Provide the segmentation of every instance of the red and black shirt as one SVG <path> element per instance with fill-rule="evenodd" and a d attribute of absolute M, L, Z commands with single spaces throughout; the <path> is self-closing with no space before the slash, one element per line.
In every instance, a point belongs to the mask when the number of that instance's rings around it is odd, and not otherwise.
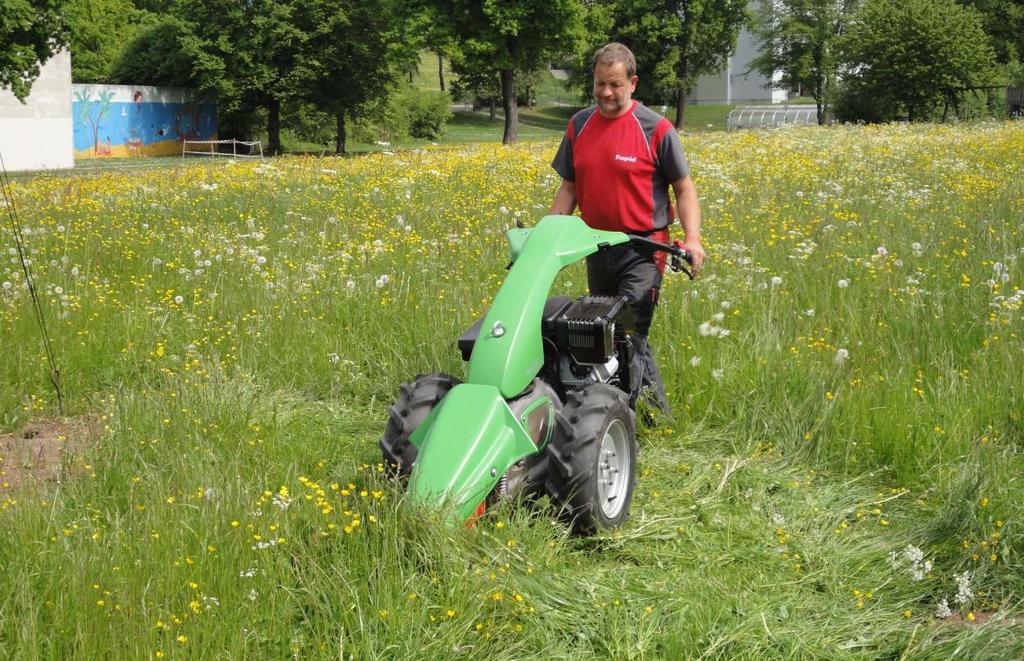
<path fill-rule="evenodd" d="M 688 175 L 688 165 L 677 134 L 669 120 L 633 100 L 632 108 L 620 117 L 609 119 L 602 116 L 595 106 L 579 111 L 572 118 L 551 166 L 562 178 L 575 184 L 576 197 L 584 220 L 592 228 L 639 234 L 646 234 L 669 226 L 676 216 L 667 192 L 670 184 Z"/>

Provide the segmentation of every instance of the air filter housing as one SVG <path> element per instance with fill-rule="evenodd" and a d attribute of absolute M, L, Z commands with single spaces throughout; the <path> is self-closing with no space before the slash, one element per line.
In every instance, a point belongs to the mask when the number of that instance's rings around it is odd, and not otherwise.
<path fill-rule="evenodd" d="M 553 320 L 556 342 L 559 348 L 567 351 L 577 363 L 597 365 L 605 363 L 616 354 L 615 343 L 617 327 L 621 335 L 627 327 L 632 327 L 632 311 L 626 297 L 583 296 L 575 300 L 560 314 Z"/>

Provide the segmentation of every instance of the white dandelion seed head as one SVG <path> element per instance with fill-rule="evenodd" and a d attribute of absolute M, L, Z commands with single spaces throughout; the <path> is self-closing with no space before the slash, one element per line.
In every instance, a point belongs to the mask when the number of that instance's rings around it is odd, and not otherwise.
<path fill-rule="evenodd" d="M 693 356 L 692 356 L 689 362 L 691 367 L 695 368 L 699 365 L 701 361 L 701 357 L 696 355 L 695 355 Z"/>
<path fill-rule="evenodd" d="M 348 291 L 352 291 L 355 289 L 356 285 L 355 281 L 350 279 L 346 283 L 346 288 Z"/>
<path fill-rule="evenodd" d="M 913 242 L 911 246 L 912 250 L 916 252 L 920 251 L 924 248 L 920 242 Z"/>
<path fill-rule="evenodd" d="M 181 305 L 184 301 L 184 300 L 183 296 L 179 295 L 178 295 L 174 297 L 174 302 L 179 305 Z"/>
<path fill-rule="evenodd" d="M 844 289 L 848 287 L 850 283 L 849 284 L 849 280 L 845 279 L 842 279 L 838 280 L 837 285 L 840 289 Z"/>
<path fill-rule="evenodd" d="M 814 309 L 806 309 L 803 314 L 807 317 L 814 317 L 816 313 Z"/>
<path fill-rule="evenodd" d="M 264 256 L 261 255 L 256 258 L 257 264 L 262 265 L 266 264 L 267 260 L 268 259 Z"/>
<path fill-rule="evenodd" d="M 841 365 L 845 363 L 849 356 L 848 350 L 844 348 L 839 348 L 836 352 L 834 357 L 834 361 L 837 365 Z"/>
<path fill-rule="evenodd" d="M 713 333 L 713 328 L 714 328 L 710 322 L 704 322 L 699 325 L 698 330 L 699 335 L 703 337 L 707 337 Z"/>
<path fill-rule="evenodd" d="M 782 284 L 783 280 L 781 276 L 773 276 L 770 281 L 772 286 L 778 286 Z"/>
<path fill-rule="evenodd" d="M 731 308 L 732 307 L 732 303 L 728 300 L 725 300 L 721 301 L 720 306 L 723 310 L 727 310 Z"/>
<path fill-rule="evenodd" d="M 4 281 L 1 286 L 4 290 L 8 290 L 12 288 L 13 284 L 9 281 Z"/>
<path fill-rule="evenodd" d="M 73 277 L 78 277 L 78 276 L 80 272 L 79 268 L 77 266 L 72 268 L 70 272 Z"/>
<path fill-rule="evenodd" d="M 717 312 L 713 315 L 712 316 L 712 320 L 716 322 L 720 322 L 723 321 L 724 317 L 724 313 L 722 312 Z"/>
<path fill-rule="evenodd" d="M 1002 263 L 997 261 L 993 264 L 992 268 L 995 273 L 998 274 L 1002 272 L 1004 267 Z"/>
<path fill-rule="evenodd" d="M 55 294 L 60 295 L 64 293 L 64 289 L 60 286 L 56 286 L 53 290 Z"/>
<path fill-rule="evenodd" d="M 886 247 L 883 245 L 882 246 L 878 246 L 876 249 L 876 254 L 881 257 L 884 257 L 888 255 L 888 251 Z"/>
<path fill-rule="evenodd" d="M 720 368 L 717 368 L 712 370 L 711 374 L 714 379 L 719 380 L 724 376 L 724 370 Z"/>

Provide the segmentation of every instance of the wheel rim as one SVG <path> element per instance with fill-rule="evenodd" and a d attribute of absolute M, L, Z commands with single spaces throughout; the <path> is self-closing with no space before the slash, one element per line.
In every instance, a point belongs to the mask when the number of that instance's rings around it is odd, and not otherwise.
<path fill-rule="evenodd" d="M 603 435 L 598 463 L 597 491 L 601 511 L 605 518 L 614 519 L 621 513 L 626 503 L 631 463 L 629 436 L 625 425 L 620 419 L 613 419 Z"/>

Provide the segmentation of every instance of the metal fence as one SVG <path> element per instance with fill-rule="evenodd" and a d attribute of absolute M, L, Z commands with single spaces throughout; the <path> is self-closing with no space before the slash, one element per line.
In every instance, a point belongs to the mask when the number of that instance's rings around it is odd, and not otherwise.
<path fill-rule="evenodd" d="M 757 105 L 755 106 L 739 106 L 728 113 L 726 124 L 727 130 L 734 130 L 752 128 L 768 128 L 789 125 L 817 125 L 817 106 L 803 105 Z"/>

